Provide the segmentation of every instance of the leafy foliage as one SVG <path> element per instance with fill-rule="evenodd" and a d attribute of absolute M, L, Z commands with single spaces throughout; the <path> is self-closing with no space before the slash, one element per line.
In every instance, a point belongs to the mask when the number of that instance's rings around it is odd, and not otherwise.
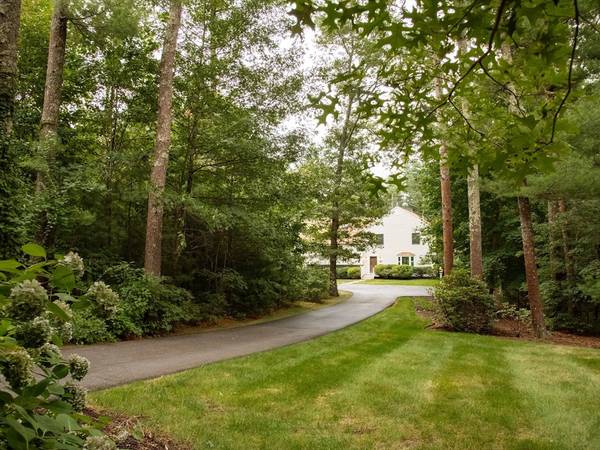
<path fill-rule="evenodd" d="M 343 266 L 337 268 L 337 278 L 342 279 L 360 279 L 361 275 L 361 271 L 360 267 L 356 266 Z"/>
<path fill-rule="evenodd" d="M 95 421 L 81 414 L 85 405 L 85 390 L 77 383 L 86 376 L 90 362 L 75 354 L 67 359 L 63 358 L 58 346 L 69 340 L 74 312 L 87 309 L 89 301 L 85 296 L 77 295 L 81 286 L 79 279 L 83 273 L 83 263 L 77 255 L 72 253 L 58 260 L 48 258 L 45 249 L 35 244 L 26 244 L 21 248 L 27 256 L 20 260 L 0 260 L 0 371 L 6 381 L 0 390 L 0 442 L 4 447 L 14 449 L 43 448 L 72 449 L 85 447 L 92 440 L 115 446 L 99 431 L 104 421 Z M 107 286 L 101 295 L 116 295 Z"/>
<path fill-rule="evenodd" d="M 407 265 L 391 264 L 377 264 L 374 269 L 376 275 L 381 278 L 388 279 L 409 279 L 413 277 L 414 270 L 412 266 Z"/>
<path fill-rule="evenodd" d="M 450 274 L 445 276 L 440 283 L 434 290 L 434 298 L 437 312 L 444 325 L 455 330 L 479 333 L 490 331 L 492 326 L 496 309 L 493 298 L 489 293 L 486 286 L 482 281 L 472 278 L 467 270 L 456 269 Z"/>

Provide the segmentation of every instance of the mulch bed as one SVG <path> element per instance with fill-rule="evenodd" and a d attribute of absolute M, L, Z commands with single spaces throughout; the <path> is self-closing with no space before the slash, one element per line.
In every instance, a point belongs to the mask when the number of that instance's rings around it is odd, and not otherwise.
<path fill-rule="evenodd" d="M 589 336 L 581 335 L 560 331 L 552 331 L 549 337 L 543 341 L 558 344 L 594 348 L 600 348 L 600 336 Z M 508 320 L 504 319 L 496 322 L 492 334 L 496 336 L 514 338 L 533 341 L 540 341 L 533 334 L 531 330 L 514 320 Z"/>
<path fill-rule="evenodd" d="M 102 417 L 109 417 L 110 421 L 102 430 L 114 440 L 119 449 L 144 450 L 192 450 L 191 446 L 181 442 L 177 442 L 167 436 L 153 432 L 142 426 L 138 417 L 133 417 L 108 411 L 86 408 L 84 412 L 87 415 L 95 419 Z"/>
<path fill-rule="evenodd" d="M 532 341 L 545 342 L 564 345 L 593 348 L 600 348 L 600 336 L 591 336 L 579 335 L 562 331 L 552 331 L 548 337 L 544 340 L 540 340 L 535 337 L 530 329 L 519 322 L 515 320 L 502 319 L 495 322 L 494 327 L 491 334 L 498 337 Z M 416 313 L 420 316 L 432 322 L 427 328 L 439 330 L 452 331 L 437 322 L 436 324 L 434 313 L 429 310 L 421 309 L 416 305 Z"/>

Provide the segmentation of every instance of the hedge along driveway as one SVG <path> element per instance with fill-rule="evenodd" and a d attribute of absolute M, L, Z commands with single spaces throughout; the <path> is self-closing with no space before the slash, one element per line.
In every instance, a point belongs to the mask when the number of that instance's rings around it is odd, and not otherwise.
<path fill-rule="evenodd" d="M 155 377 L 180 371 L 204 364 L 271 349 L 310 339 L 345 327 L 365 319 L 390 306 L 398 296 L 428 295 L 427 288 L 411 286 L 381 286 L 349 285 L 343 289 L 353 292 L 353 296 L 343 303 L 280 320 L 243 327 L 201 333 L 87 346 L 73 346 L 65 349 L 64 354 L 76 353 L 88 358 L 91 363 L 90 373 L 84 380 L 85 386 L 91 389 L 105 388 L 143 379 Z"/>
<path fill-rule="evenodd" d="M 174 375 L 94 393 L 91 401 L 97 405 L 144 417 L 146 426 L 166 432 L 196 448 L 243 449 L 321 449 L 325 450 L 418 448 L 423 449 L 600 449 L 600 410 L 600 351 L 466 334 L 427 330 L 425 321 L 416 317 L 411 299 L 403 299 L 395 306 L 359 324 L 314 340 L 268 352 L 202 367 Z"/>

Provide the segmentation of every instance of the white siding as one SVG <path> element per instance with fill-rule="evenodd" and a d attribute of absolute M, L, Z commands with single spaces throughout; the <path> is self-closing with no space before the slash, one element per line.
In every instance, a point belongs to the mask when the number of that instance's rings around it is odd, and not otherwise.
<path fill-rule="evenodd" d="M 381 222 L 368 228 L 368 231 L 378 234 L 383 234 L 384 246 L 374 246 L 361 254 L 361 272 L 364 277 L 370 277 L 370 257 L 377 257 L 377 264 L 399 264 L 398 258 L 404 254 L 410 254 L 414 255 L 414 266 L 427 264 L 425 258 L 429 250 L 428 246 L 424 243 L 421 237 L 421 244 L 412 244 L 412 234 L 416 232 L 420 233 L 424 225 L 423 221 L 419 216 L 412 212 L 400 207 L 396 207 L 387 215 L 382 218 Z"/>

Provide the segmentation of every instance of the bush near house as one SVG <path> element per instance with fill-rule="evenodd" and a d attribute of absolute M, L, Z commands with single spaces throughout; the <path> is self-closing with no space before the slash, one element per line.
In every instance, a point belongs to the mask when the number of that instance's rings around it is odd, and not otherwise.
<path fill-rule="evenodd" d="M 346 266 L 342 267 L 338 267 L 336 271 L 338 279 L 360 279 L 361 272 L 360 267 L 356 266 Z"/>
<path fill-rule="evenodd" d="M 431 266 L 416 266 L 414 267 L 413 268 L 413 277 L 418 278 L 432 278 L 436 276 L 436 274 L 433 267 Z"/>
<path fill-rule="evenodd" d="M 349 268 L 348 267 L 347 276 L 348 274 L 347 278 L 352 279 L 360 279 L 361 277 L 361 271 L 360 267 L 356 266 L 354 266 Z"/>
<path fill-rule="evenodd" d="M 386 279 L 409 279 L 413 277 L 413 267 L 408 265 L 386 264 L 379 264 L 375 266 L 375 273 L 378 277 Z"/>
<path fill-rule="evenodd" d="M 445 276 L 434 290 L 434 300 L 438 317 L 444 325 L 453 330 L 479 333 L 491 331 L 496 309 L 492 298 L 485 283 L 470 276 L 469 272 L 463 269 L 454 269 L 451 274 Z"/>

